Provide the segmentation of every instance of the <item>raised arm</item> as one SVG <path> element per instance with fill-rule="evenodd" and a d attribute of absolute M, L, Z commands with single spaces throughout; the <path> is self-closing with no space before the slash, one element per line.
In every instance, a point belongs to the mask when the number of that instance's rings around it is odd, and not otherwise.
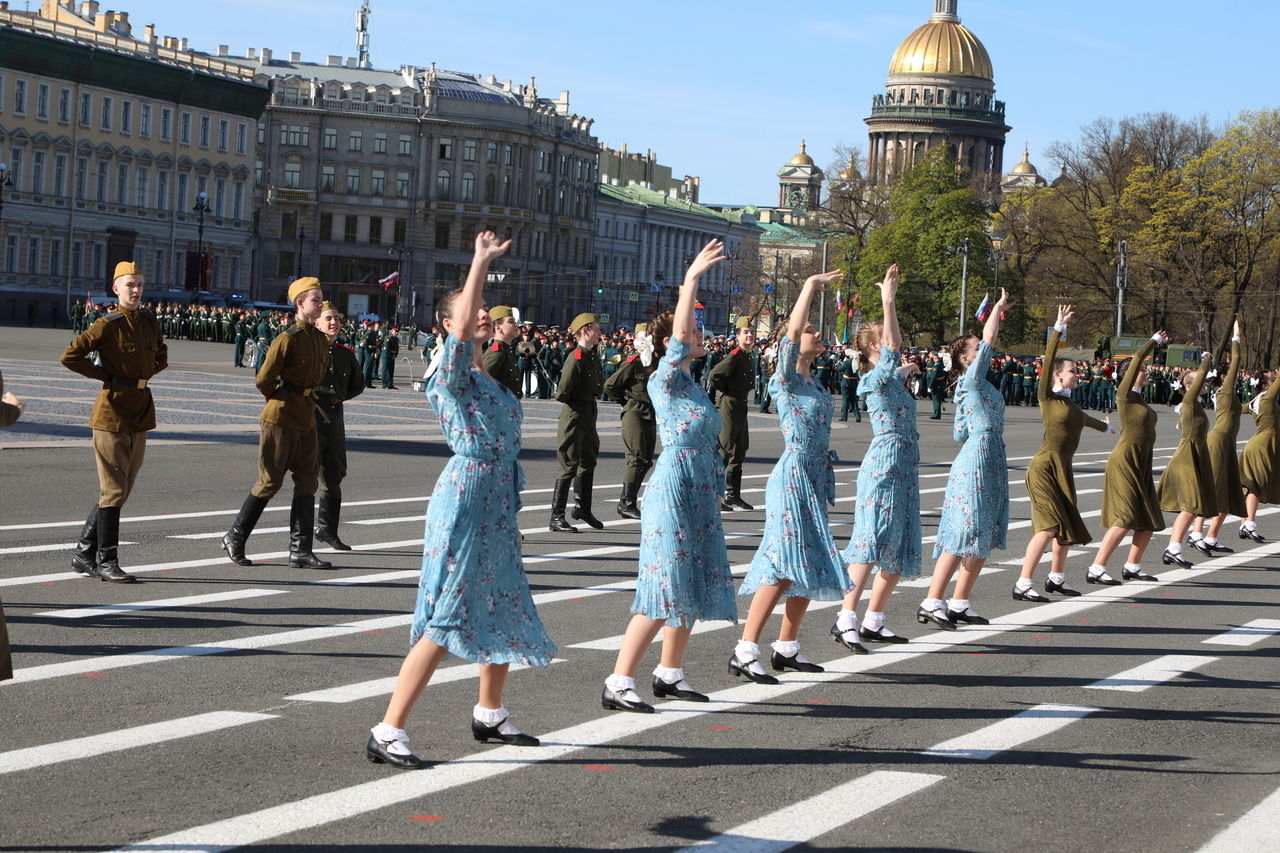
<path fill-rule="evenodd" d="M 1056 352 L 1062 335 L 1066 332 L 1068 323 L 1075 316 L 1071 305 L 1059 305 L 1053 332 L 1050 334 L 1045 353 L 1041 373 L 1041 379 L 1037 393 L 1038 399 L 1042 406 L 1052 396 L 1053 364 L 1056 358 Z"/>
<path fill-rule="evenodd" d="M 807 324 L 812 301 L 815 293 L 823 292 L 828 284 L 841 281 L 844 276 L 844 272 L 833 271 L 811 276 L 806 280 L 789 318 L 786 334 L 791 341 L 798 342 Z"/>
<path fill-rule="evenodd" d="M 1200 366 L 1187 388 L 1185 394 L 1185 399 L 1189 401 L 1195 400 L 1199 397 L 1206 379 L 1209 368 L 1212 362 L 1212 354 L 1207 350 L 1202 353 Z"/>
<path fill-rule="evenodd" d="M 1223 380 L 1222 387 L 1230 393 L 1235 394 L 1235 386 L 1237 381 L 1241 358 L 1242 340 L 1240 323 L 1237 318 L 1233 324 L 1231 342 L 1231 357 L 1229 366 Z M 1218 362 L 1222 356 L 1219 353 Z"/>
<path fill-rule="evenodd" d="M 1117 401 L 1123 401 L 1132 389 L 1139 372 L 1144 369 L 1144 361 L 1151 356 L 1156 346 L 1166 344 L 1169 339 L 1167 333 L 1163 331 L 1157 331 L 1132 358 L 1117 391 Z"/>
<path fill-rule="evenodd" d="M 999 299 L 993 307 L 985 323 L 983 333 L 983 339 L 990 347 L 995 348 L 998 338 L 1003 314 L 1007 308 L 1011 307 L 1013 303 L 1009 301 L 1007 291 L 1002 287 Z"/>
<path fill-rule="evenodd" d="M 473 260 L 461 294 L 457 297 L 453 307 L 453 323 L 452 334 L 458 341 L 469 341 L 474 337 L 477 325 L 477 316 L 480 308 L 483 304 L 483 290 L 489 268 L 493 260 L 505 253 L 510 247 L 511 241 L 500 242 L 493 231 L 485 231 L 476 236 Z"/>
<path fill-rule="evenodd" d="M 897 351 L 901 345 L 901 334 L 896 311 L 896 298 L 899 282 L 899 270 L 898 265 L 894 264 L 887 270 L 884 280 L 878 284 L 881 291 L 883 322 L 881 338 L 881 346 Z"/>
<path fill-rule="evenodd" d="M 694 314 L 699 280 L 712 266 L 724 260 L 724 249 L 723 242 L 714 238 L 704 246 L 686 272 L 673 317 L 672 338 L 686 344 L 691 344 L 696 330 L 696 322 Z"/>

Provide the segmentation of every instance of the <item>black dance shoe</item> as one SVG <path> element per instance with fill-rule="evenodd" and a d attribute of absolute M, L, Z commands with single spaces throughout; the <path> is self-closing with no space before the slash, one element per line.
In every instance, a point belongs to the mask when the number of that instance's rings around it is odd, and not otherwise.
<path fill-rule="evenodd" d="M 848 629 L 846 632 L 838 628 L 838 624 L 832 626 L 830 633 L 836 642 L 855 654 L 864 655 L 869 654 L 868 649 L 854 639 L 850 639 L 845 636 L 847 634 L 856 634 L 856 629 Z"/>
<path fill-rule="evenodd" d="M 1014 600 L 1031 602 L 1036 603 L 1043 603 L 1051 601 L 1047 596 L 1042 595 L 1033 588 L 1029 588 L 1025 590 L 1020 590 L 1015 586 L 1012 591 L 1012 597 Z"/>
<path fill-rule="evenodd" d="M 958 611 L 947 608 L 946 613 L 948 618 L 954 623 L 964 622 L 973 625 L 990 625 L 990 620 L 978 614 L 969 608 L 963 611 Z"/>
<path fill-rule="evenodd" d="M 606 686 L 603 691 L 601 699 L 602 707 L 606 710 L 616 710 L 640 713 L 654 713 L 656 709 L 641 700 L 631 701 L 626 699 Z"/>
<path fill-rule="evenodd" d="M 1234 549 L 1219 542 L 1217 543 L 1206 543 L 1208 546 L 1211 552 L 1218 553 L 1234 553 Z"/>
<path fill-rule="evenodd" d="M 366 757 L 369 762 L 377 764 L 386 763 L 397 769 L 424 769 L 428 764 L 414 754 L 402 755 L 392 753 L 387 750 L 388 744 L 383 744 L 371 735 L 366 746 Z"/>
<path fill-rule="evenodd" d="M 1162 556 L 1162 561 L 1164 565 L 1176 565 L 1182 568 L 1187 569 L 1191 568 L 1195 565 L 1180 555 L 1167 550 L 1165 550 Z"/>
<path fill-rule="evenodd" d="M 653 694 L 658 698 L 672 698 L 696 702 L 709 702 L 710 698 L 706 695 L 690 689 L 683 689 L 678 686 L 679 682 L 672 684 L 664 681 L 654 675 L 652 686 Z"/>
<path fill-rule="evenodd" d="M 798 660 L 799 652 L 793 656 L 785 656 L 774 650 L 771 656 L 771 666 L 774 670 L 779 672 L 791 669 L 800 672 L 817 673 L 826 672 L 823 667 L 808 661 Z"/>
<path fill-rule="evenodd" d="M 750 670 L 750 665 L 759 661 L 753 660 L 744 662 L 739 660 L 735 653 L 728 662 L 728 674 L 741 677 L 756 683 L 770 685 L 779 685 L 779 680 L 775 677 L 766 673 L 756 673 Z M 775 666 L 775 670 L 780 670 L 780 667 Z"/>
<path fill-rule="evenodd" d="M 1090 584 L 1111 586 L 1122 585 L 1121 581 L 1115 579 L 1104 572 L 1097 575 L 1090 573 L 1086 573 L 1086 583 Z"/>
<path fill-rule="evenodd" d="M 1258 533 L 1256 529 L 1248 530 L 1241 528 L 1238 535 L 1240 539 L 1250 540 L 1257 543 L 1265 543 L 1266 539 Z"/>
<path fill-rule="evenodd" d="M 929 610 L 921 606 L 917 612 L 917 621 L 921 624 L 927 624 L 931 623 L 946 630 L 957 630 L 957 625 L 946 614 L 946 608 L 939 608 L 935 610 Z"/>
<path fill-rule="evenodd" d="M 473 717 L 471 721 L 471 730 L 476 741 L 483 742 L 494 739 L 509 745 L 520 746 L 540 746 L 540 741 L 536 738 L 522 732 L 510 734 L 505 734 L 499 731 L 501 724 L 490 726 L 478 721 Z"/>
<path fill-rule="evenodd" d="M 1191 546 L 1202 553 L 1208 556 L 1213 556 L 1213 548 L 1203 539 L 1199 539 L 1191 541 Z"/>
<path fill-rule="evenodd" d="M 1059 583 L 1046 579 L 1044 586 L 1046 593 L 1056 593 L 1070 597 L 1077 597 L 1083 595 L 1079 591 L 1067 585 L 1066 582 Z"/>
<path fill-rule="evenodd" d="M 905 644 L 909 642 L 908 638 L 894 634 L 886 634 L 883 626 L 873 631 L 861 626 L 858 631 L 860 638 L 873 642 L 877 642 L 889 644 Z"/>
<path fill-rule="evenodd" d="M 1147 573 L 1140 569 L 1133 571 L 1126 569 L 1122 569 L 1122 576 L 1124 580 L 1149 581 L 1158 581 L 1158 577 Z"/>

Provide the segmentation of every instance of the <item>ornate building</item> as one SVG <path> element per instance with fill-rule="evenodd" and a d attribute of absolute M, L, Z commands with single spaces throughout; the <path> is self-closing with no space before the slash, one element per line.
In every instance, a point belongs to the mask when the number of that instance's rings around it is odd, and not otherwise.
<path fill-rule="evenodd" d="M 1042 188 L 1047 186 L 1047 182 L 1038 172 L 1036 168 L 1029 160 L 1029 150 L 1025 148 L 1023 159 L 1010 170 L 1010 172 L 1001 179 L 1001 192 L 1006 193 L 1017 190 Z"/>
<path fill-rule="evenodd" d="M 1004 102 L 996 100 L 992 65 L 988 52 L 976 36 L 959 22 L 956 0 L 935 0 L 935 10 L 929 21 L 910 34 L 896 50 L 890 64 L 885 93 L 874 96 L 871 116 L 865 120 L 869 129 L 869 174 L 876 183 L 890 183 L 895 175 L 919 162 L 930 151 L 943 145 L 970 175 L 973 187 L 981 192 L 995 193 L 1001 180 L 1006 133 Z"/>
<path fill-rule="evenodd" d="M 779 194 L 778 207 L 799 211 L 804 210 L 813 210 L 819 207 L 821 199 L 821 190 L 824 174 L 807 153 L 805 141 L 801 140 L 799 152 L 777 172 L 779 183 Z"/>

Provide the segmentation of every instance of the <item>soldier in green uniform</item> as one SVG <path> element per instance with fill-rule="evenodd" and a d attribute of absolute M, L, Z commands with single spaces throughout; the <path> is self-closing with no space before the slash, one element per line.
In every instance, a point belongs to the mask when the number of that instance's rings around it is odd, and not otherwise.
<path fill-rule="evenodd" d="M 494 335 L 483 353 L 483 362 L 485 370 L 491 377 L 511 390 L 517 398 L 521 397 L 520 371 L 512 343 L 519 335 L 519 326 L 510 307 L 506 306 L 496 306 L 488 311 Z"/>
<path fill-rule="evenodd" d="M 72 305 L 70 310 L 73 332 L 78 335 L 83 331 L 85 311 L 85 306 L 77 299 Z"/>
<path fill-rule="evenodd" d="M 941 419 L 942 415 L 943 401 L 946 395 L 947 375 L 940 357 L 936 354 L 931 354 L 926 364 L 925 377 L 925 385 L 933 405 L 933 412 L 929 417 L 933 419 Z"/>
<path fill-rule="evenodd" d="M 256 349 L 252 368 L 256 374 L 261 368 L 271 341 L 271 332 L 267 314 L 263 314 L 258 316 L 254 334 L 255 335 Z"/>
<path fill-rule="evenodd" d="M 837 367 L 842 397 L 842 406 L 839 421 L 847 422 L 849 410 L 852 410 L 856 422 L 861 422 L 861 407 L 857 395 L 860 379 L 857 367 L 856 350 L 846 349 L 844 358 Z"/>
<path fill-rule="evenodd" d="M 1021 367 L 1021 391 L 1022 399 L 1030 406 L 1037 406 L 1037 401 L 1035 392 L 1036 378 L 1036 367 L 1033 360 L 1028 359 Z"/>
<path fill-rule="evenodd" d="M 647 324 L 641 323 L 635 326 L 635 344 L 637 351 L 628 356 L 605 384 L 605 390 L 612 399 L 622 404 L 621 429 L 627 464 L 622 485 L 622 493 L 617 505 L 617 513 L 624 518 L 637 519 L 641 517 L 637 501 L 640 485 L 645 475 L 652 468 L 656 439 L 656 421 L 654 409 L 647 388 L 648 379 L 654 373 L 652 342 L 648 339 Z"/>
<path fill-rule="evenodd" d="M 380 368 L 381 388 L 395 390 L 394 379 L 395 364 L 398 357 L 399 345 L 398 329 L 393 327 L 388 330 L 381 343 L 380 352 Z"/>
<path fill-rule="evenodd" d="M 596 351 L 601 335 L 597 315 L 583 312 L 575 317 L 569 328 L 576 337 L 576 345 L 561 372 L 556 397 L 563 405 L 559 416 L 557 457 L 561 468 L 554 488 L 549 529 L 554 532 L 577 532 L 565 519 L 565 511 L 570 483 L 574 488 L 575 506 L 571 516 L 599 530 L 604 525 L 592 514 L 591 504 L 593 481 L 599 447 L 597 427 L 597 401 L 603 385 L 603 369 Z"/>
<path fill-rule="evenodd" d="M 741 496 L 742 465 L 749 443 L 747 424 L 747 401 L 753 390 L 754 382 L 753 364 L 750 354 L 755 342 L 755 331 L 749 317 L 740 317 L 735 325 L 737 332 L 737 346 L 718 362 L 709 377 L 710 386 L 720 394 L 717 407 L 722 419 L 719 443 L 726 472 L 726 493 L 720 509 L 727 511 L 737 508 L 752 510 L 753 506 L 745 502 Z"/>
<path fill-rule="evenodd" d="M 338 529 L 342 500 L 341 484 L 347 472 L 344 413 L 343 404 L 365 390 L 362 373 L 351 349 L 337 339 L 342 327 L 342 316 L 330 302 L 323 302 L 317 327 L 329 341 L 329 360 L 323 380 L 314 389 L 319 466 L 318 510 L 314 535 L 316 539 L 340 551 L 353 550 L 339 538 Z"/>
<path fill-rule="evenodd" d="M 233 341 L 234 345 L 233 354 L 233 365 L 238 368 L 243 367 L 243 360 L 245 345 L 248 334 L 244 315 L 242 315 L 233 322 Z"/>
<path fill-rule="evenodd" d="M 363 346 L 365 357 L 363 375 L 368 388 L 374 388 L 374 378 L 378 364 L 378 355 L 382 342 L 381 321 L 375 321 L 366 331 Z"/>
<path fill-rule="evenodd" d="M 536 356 L 541 370 L 538 377 L 539 383 L 539 399 L 549 399 L 552 395 L 554 378 L 560 375 L 563 365 L 563 359 L 558 344 L 548 340 L 539 349 Z"/>
<path fill-rule="evenodd" d="M 123 261 L 115 266 L 111 290 L 119 299 L 116 309 L 97 321 L 73 340 L 61 357 L 61 363 L 69 369 L 103 384 L 89 418 L 100 487 L 98 500 L 86 519 L 72 562 L 74 571 L 106 581 L 128 583 L 137 579 L 121 570 L 118 559 L 118 537 L 121 509 L 131 493 L 145 455 L 146 432 L 156 427 L 155 407 L 148 381 L 167 366 L 167 349 L 159 321 L 140 304 L 145 280 L 135 263 Z M 89 354 L 97 352 L 100 364 L 95 364 Z"/>
<path fill-rule="evenodd" d="M 270 499 L 281 489 L 285 474 L 292 472 L 294 488 L 290 514 L 290 566 L 298 568 L 331 568 L 331 564 L 316 557 L 312 550 L 316 492 L 318 484 L 318 445 L 314 391 L 327 373 L 330 345 L 327 337 L 312 324 L 318 319 L 323 302 L 318 278 L 302 277 L 290 284 L 288 294 L 296 309 L 296 323 L 273 341 L 254 382 L 267 401 L 262 411 L 258 455 L 258 478 L 220 544 L 234 563 L 244 566 L 254 565 L 245 555 L 245 544 Z"/>

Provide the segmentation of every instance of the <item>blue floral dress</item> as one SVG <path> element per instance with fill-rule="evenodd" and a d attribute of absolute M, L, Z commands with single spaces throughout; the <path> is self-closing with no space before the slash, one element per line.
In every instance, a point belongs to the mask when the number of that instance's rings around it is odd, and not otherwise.
<path fill-rule="evenodd" d="M 951 465 L 933 556 L 937 558 L 944 553 L 970 558 L 987 558 L 993 548 L 1005 549 L 1008 523 L 1008 476 L 1003 432 L 1005 405 L 1003 398 L 986 376 L 995 351 L 984 341 L 980 341 L 976 357 L 960 378 L 956 392 L 956 413 L 953 428 L 954 440 L 965 442 Z"/>
<path fill-rule="evenodd" d="M 556 650 L 535 609 L 522 565 L 516 516 L 524 477 L 517 457 L 521 447 L 522 406 L 509 389 L 472 366 L 473 342 L 461 342 L 451 335 L 445 340 L 439 367 L 429 382 L 425 395 L 438 414 L 445 439 L 453 454 L 437 480 L 426 512 L 423 565 L 410 639 L 411 646 L 424 636 L 457 656 L 483 664 L 549 665 Z"/>
<path fill-rule="evenodd" d="M 883 346 L 876 366 L 863 377 L 859 387 L 859 394 L 866 397 L 873 436 L 861 465 L 857 485 L 852 538 L 841 556 L 846 563 L 874 564 L 874 569 L 907 577 L 919 576 L 921 569 L 921 532 L 918 475 L 919 450 L 915 403 L 897 371 L 900 363 L 899 352 Z"/>
<path fill-rule="evenodd" d="M 722 419 L 705 391 L 680 365 L 691 346 L 673 338 L 648 384 L 663 449 L 656 462 L 646 490 L 642 517 L 637 592 L 630 611 L 655 619 L 665 619 L 691 626 L 696 619 L 737 621 L 737 608 L 719 507 L 725 479 L 718 441 Z"/>
<path fill-rule="evenodd" d="M 831 394 L 797 369 L 798 345 L 785 336 L 780 343 L 775 372 L 769 383 L 769 392 L 776 403 L 786 446 L 769 479 L 766 490 L 764 533 L 739 595 L 752 595 L 760 586 L 775 584 L 779 579 L 792 581 L 785 595 L 821 600 L 839 600 L 848 584 L 846 572 L 828 526 L 827 503 L 834 503 L 835 489 L 832 452 L 828 449 L 834 402 Z"/>

